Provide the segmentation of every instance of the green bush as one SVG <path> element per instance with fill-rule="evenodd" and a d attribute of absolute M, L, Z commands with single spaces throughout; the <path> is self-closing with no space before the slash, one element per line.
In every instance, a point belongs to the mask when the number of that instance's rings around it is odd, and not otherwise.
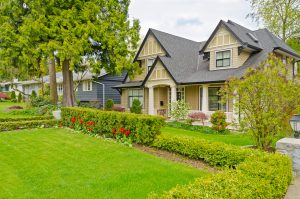
<path fill-rule="evenodd" d="M 30 98 L 31 100 L 37 97 L 37 94 L 35 90 L 32 90 Z"/>
<path fill-rule="evenodd" d="M 11 118 L 7 117 L 9 118 L 0 118 L 0 122 L 7 122 L 22 121 L 27 121 L 42 120 L 49 120 L 53 119 L 53 116 L 35 116 L 31 117 L 25 117 Z"/>
<path fill-rule="evenodd" d="M 142 106 L 141 102 L 137 99 L 134 99 L 132 103 L 132 105 L 130 109 L 131 114 L 132 113 L 141 114 L 142 112 Z"/>
<path fill-rule="evenodd" d="M 18 96 L 17 101 L 18 103 L 22 102 L 23 98 L 21 93 L 19 93 Z"/>
<path fill-rule="evenodd" d="M 108 99 L 105 103 L 105 110 L 110 111 L 112 111 L 114 104 L 114 103 L 113 99 Z"/>
<path fill-rule="evenodd" d="M 190 138 L 186 138 L 159 136 L 152 145 L 155 147 L 184 155 L 194 159 L 202 159 L 211 165 L 225 168 L 216 174 L 205 178 L 201 178 L 187 185 L 178 186 L 158 198 L 223 198 L 225 199 L 238 198 L 265 198 L 270 199 L 283 197 L 287 190 L 288 186 L 292 179 L 292 164 L 289 157 L 277 153 L 272 154 L 256 150 L 247 149 L 243 149 L 239 147 L 215 142 L 210 142 L 206 140 L 197 140 Z M 152 195 L 148 198 L 157 198 L 157 195 Z"/>
<path fill-rule="evenodd" d="M 57 108 L 57 106 L 55 105 L 47 105 L 39 107 L 35 107 L 19 110 L 13 110 L 7 113 L 10 115 L 20 115 L 37 116 L 52 116 L 52 111 L 56 110 Z"/>
<path fill-rule="evenodd" d="M 33 107 L 40 107 L 52 104 L 50 100 L 51 99 L 40 97 L 34 97 L 36 98 L 31 98 L 29 102 L 29 104 Z"/>
<path fill-rule="evenodd" d="M 12 91 L 10 95 L 10 98 L 11 102 L 17 102 L 16 95 L 15 91 Z"/>
<path fill-rule="evenodd" d="M 171 112 L 170 110 L 171 117 L 178 121 L 181 120 L 183 120 L 187 118 L 188 114 L 188 110 L 189 108 L 187 104 L 184 100 L 180 100 L 178 101 L 172 102 L 171 105 Z"/>
<path fill-rule="evenodd" d="M 212 128 L 217 131 L 221 133 L 222 133 L 227 129 L 225 128 L 229 125 L 226 121 L 226 115 L 224 111 L 215 111 L 211 116 L 210 122 L 212 123 Z"/>
<path fill-rule="evenodd" d="M 24 121 L 20 121 L 2 122 L 0 124 L 0 131 L 7 131 L 21 129 L 39 128 L 44 127 L 52 127 L 56 125 L 57 124 L 57 120 L 52 119 L 50 120 L 40 120 Z"/>
<path fill-rule="evenodd" d="M 86 127 L 92 133 L 96 133 L 100 135 L 111 136 L 113 129 L 119 129 L 124 128 L 130 131 L 131 139 L 135 142 L 139 143 L 148 144 L 152 143 L 156 136 L 160 134 L 160 129 L 164 126 L 165 122 L 163 117 L 158 116 L 140 115 L 129 113 L 116 112 L 96 110 L 97 109 L 81 108 L 62 108 L 62 122 L 64 126 L 79 129 L 86 130 Z"/>

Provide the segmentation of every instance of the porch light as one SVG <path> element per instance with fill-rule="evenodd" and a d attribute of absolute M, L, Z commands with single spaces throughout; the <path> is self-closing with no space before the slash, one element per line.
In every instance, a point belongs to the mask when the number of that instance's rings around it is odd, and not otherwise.
<path fill-rule="evenodd" d="M 294 138 L 299 139 L 300 123 L 300 115 L 294 115 L 290 120 L 290 124 L 294 132 Z"/>

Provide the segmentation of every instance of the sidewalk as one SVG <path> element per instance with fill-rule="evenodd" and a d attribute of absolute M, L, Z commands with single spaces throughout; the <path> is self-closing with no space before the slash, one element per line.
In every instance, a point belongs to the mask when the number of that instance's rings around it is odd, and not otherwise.
<path fill-rule="evenodd" d="M 300 199 L 300 176 L 296 177 L 295 179 L 289 187 L 287 193 L 285 197 L 285 199 Z"/>

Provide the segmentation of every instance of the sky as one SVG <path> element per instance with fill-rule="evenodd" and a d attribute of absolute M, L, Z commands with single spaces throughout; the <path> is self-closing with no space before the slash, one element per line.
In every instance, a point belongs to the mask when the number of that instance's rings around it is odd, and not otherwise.
<path fill-rule="evenodd" d="M 207 40 L 210 35 L 221 19 L 226 21 L 229 19 L 250 29 L 258 29 L 259 27 L 256 22 L 252 22 L 252 18 L 246 18 L 246 16 L 251 10 L 249 1 L 243 0 L 132 0 L 129 9 L 129 17 L 132 18 L 139 19 L 141 27 L 141 35 L 145 36 L 149 28 L 153 28 L 156 29 L 179 36 L 196 41 L 202 41 Z"/>

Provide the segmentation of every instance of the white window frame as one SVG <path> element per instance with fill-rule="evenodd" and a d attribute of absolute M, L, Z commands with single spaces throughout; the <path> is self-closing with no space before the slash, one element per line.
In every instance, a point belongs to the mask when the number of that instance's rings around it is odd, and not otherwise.
<path fill-rule="evenodd" d="M 58 83 L 57 86 L 57 91 L 58 95 L 63 95 L 63 87 L 62 83 Z"/>
<path fill-rule="evenodd" d="M 83 81 L 82 87 L 83 85 L 83 90 L 84 92 L 88 91 L 92 91 L 93 89 L 93 85 L 91 80 L 87 80 Z"/>
<path fill-rule="evenodd" d="M 215 52 L 215 67 L 218 69 L 228 68 L 232 67 L 232 57 L 233 59 L 232 54 L 232 49 L 224 49 L 216 51 Z M 229 66 L 217 66 L 217 53 L 224 52 L 226 51 L 230 51 L 230 62 Z"/>
<path fill-rule="evenodd" d="M 186 101 L 185 100 L 185 87 L 177 87 L 176 90 L 176 99 L 177 101 L 182 100 Z M 184 97 L 180 99 L 177 98 L 178 96 L 179 91 L 181 93 L 181 97 L 182 96 Z"/>

